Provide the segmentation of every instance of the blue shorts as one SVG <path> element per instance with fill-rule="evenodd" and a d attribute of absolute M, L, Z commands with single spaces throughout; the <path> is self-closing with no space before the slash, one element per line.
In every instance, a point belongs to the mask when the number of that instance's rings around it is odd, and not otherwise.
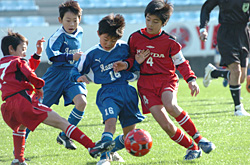
<path fill-rule="evenodd" d="M 76 95 L 81 94 L 85 95 L 86 97 L 87 93 L 86 84 L 84 83 L 72 82 L 69 80 L 70 70 L 71 72 L 71 67 L 57 67 L 51 66 L 47 71 L 43 77 L 45 81 L 45 86 L 43 87 L 44 93 L 44 97 L 42 101 L 42 103 L 50 107 L 54 104 L 59 104 L 60 99 L 62 95 L 64 99 L 64 105 L 66 106 L 70 104 L 74 104 L 72 100 Z"/>
<path fill-rule="evenodd" d="M 120 85 L 108 84 L 110 85 L 103 85 L 101 89 L 100 88 L 97 94 L 96 103 L 102 115 L 104 123 L 107 119 L 112 118 L 116 118 L 116 120 L 119 116 L 120 125 L 121 123 L 122 128 L 130 126 L 140 122 L 144 120 L 145 117 L 142 115 L 138 107 L 138 97 L 136 89 L 134 87 L 127 84 L 123 85 L 118 84 Z"/>

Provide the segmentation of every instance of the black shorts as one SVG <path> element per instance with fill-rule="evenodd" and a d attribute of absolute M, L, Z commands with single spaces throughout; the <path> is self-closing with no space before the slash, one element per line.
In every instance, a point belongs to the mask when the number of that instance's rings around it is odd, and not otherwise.
<path fill-rule="evenodd" d="M 246 67 L 247 65 L 247 59 L 249 52 L 249 31 L 246 25 L 244 24 L 222 24 L 219 29 L 217 35 L 218 48 L 221 55 L 221 63 L 219 63 L 223 66 L 227 66 L 233 63 L 240 63 L 241 67 Z"/>

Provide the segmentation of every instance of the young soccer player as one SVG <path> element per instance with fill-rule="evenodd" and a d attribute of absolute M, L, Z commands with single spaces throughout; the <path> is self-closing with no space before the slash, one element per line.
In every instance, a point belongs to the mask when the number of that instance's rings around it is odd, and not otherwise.
<path fill-rule="evenodd" d="M 64 99 L 64 105 L 66 106 L 71 104 L 75 104 L 75 106 L 71 112 L 68 118 L 69 123 L 76 126 L 82 118 L 87 101 L 86 99 L 87 91 L 85 83 L 79 82 L 70 82 L 69 77 L 70 71 L 74 64 L 80 57 L 82 53 L 81 51 L 81 47 L 83 32 L 82 28 L 79 25 L 81 19 L 82 11 L 77 1 L 69 0 L 59 6 L 59 16 L 58 20 L 62 25 L 49 39 L 46 51 L 48 58 L 52 64 L 48 69 L 44 76 L 42 77 L 45 81 L 45 86 L 43 87 L 44 93 L 44 97 L 42 103 L 49 107 L 50 107 L 54 104 L 58 104 L 62 95 Z M 71 149 L 73 150 L 77 148 L 71 139 L 69 139 L 63 131 L 57 136 L 57 142 L 64 145 L 67 149 Z"/>
<path fill-rule="evenodd" d="M 4 102 L 1 106 L 2 115 L 4 120 L 13 131 L 13 138 L 15 154 L 15 158 L 12 163 L 12 165 L 26 165 L 24 157 L 24 152 L 26 128 L 29 128 L 33 132 L 39 124 L 43 122 L 43 123 L 62 130 L 62 131 L 66 132 L 67 136 L 75 140 L 88 149 L 91 156 L 95 158 L 103 152 L 111 150 L 115 146 L 115 141 L 101 142 L 96 144 L 75 126 L 71 124 L 65 119 L 61 117 L 51 109 L 43 104 L 39 103 L 38 99 L 43 97 L 42 87 L 44 86 L 44 81 L 40 78 L 37 77 L 33 70 L 29 66 L 26 60 L 23 58 L 26 54 L 28 44 L 28 40 L 20 34 L 9 31 L 7 36 L 4 37 L 1 42 L 1 47 L 4 57 L 0 59 L 0 82 L 2 95 L 2 99 Z M 36 94 L 27 94 L 33 92 Z"/>
<path fill-rule="evenodd" d="M 106 157 L 109 153 L 102 154 L 101 159 L 96 165 L 109 164 L 113 157 L 120 159 L 117 161 L 125 161 L 114 151 L 117 151 L 124 148 L 124 139 L 128 132 L 136 128 L 136 123 L 141 122 L 144 118 L 144 117 L 139 110 L 138 105 L 138 98 L 136 89 L 128 84 L 128 81 L 136 80 L 135 74 L 127 71 L 115 72 L 113 70 L 113 63 L 120 60 L 125 60 L 129 55 L 129 47 L 124 41 L 118 40 L 122 37 L 125 25 L 123 16 L 111 14 L 102 19 L 99 23 L 98 34 L 100 39 L 100 43 L 92 47 L 83 54 L 75 67 L 71 70 L 71 81 L 80 82 L 86 81 L 85 73 L 95 84 L 102 84 L 102 85 L 97 94 L 96 103 L 102 115 L 105 127 L 101 140 L 103 142 L 112 141 L 116 128 L 117 118 L 119 120 L 123 130 L 123 135 L 120 135 L 115 138 L 115 148 L 110 152 L 110 157 Z"/>
<path fill-rule="evenodd" d="M 225 78 L 229 80 L 229 87 L 234 104 L 234 116 L 250 116 L 250 114 L 244 109 L 243 105 L 240 100 L 241 96 L 241 85 L 244 81 L 247 76 L 247 72 L 249 49 L 249 30 L 247 26 L 247 22 L 249 22 L 250 12 L 250 7 L 249 9 L 250 2 L 248 1 L 231 0 L 226 2 L 227 1 L 211 0 L 207 0 L 202 6 L 201 10 L 200 21 L 200 40 L 205 41 L 208 35 L 206 28 L 209 18 L 210 13 L 217 5 L 220 9 L 219 16 L 220 14 L 219 21 L 221 25 L 218 31 L 217 35 L 218 47 L 224 67 L 225 65 L 229 70 L 220 70 L 216 69 L 216 67 L 209 63 L 205 69 L 205 73 L 203 81 L 204 86 L 208 87 L 212 79 L 220 77 Z"/>
<path fill-rule="evenodd" d="M 125 61 L 116 62 L 114 65 L 114 70 L 118 71 L 131 68 L 134 62 L 140 64 L 140 76 L 137 85 L 142 105 L 143 114 L 151 113 L 161 127 L 169 136 L 174 141 L 188 150 L 183 160 L 192 160 L 200 157 L 202 153 L 201 149 L 206 153 L 210 153 L 216 146 L 200 135 L 197 129 L 186 111 L 183 110 L 177 103 L 178 77 L 175 73 L 176 69 L 178 69 L 190 88 L 192 96 L 196 96 L 199 92 L 199 87 L 196 82 L 196 77 L 188 62 L 184 57 L 181 50 L 181 46 L 174 38 L 160 28 L 166 25 L 173 11 L 173 7 L 168 3 L 161 0 L 152 0 L 147 6 L 145 10 L 146 28 L 143 28 L 133 33 L 129 38 L 130 53 L 131 57 Z M 196 143 L 183 132 L 182 130 L 175 126 L 171 119 L 169 118 L 167 113 L 169 113 L 189 135 L 193 138 Z M 145 50 L 150 51 L 149 55 L 140 56 L 140 52 L 145 51 Z"/>

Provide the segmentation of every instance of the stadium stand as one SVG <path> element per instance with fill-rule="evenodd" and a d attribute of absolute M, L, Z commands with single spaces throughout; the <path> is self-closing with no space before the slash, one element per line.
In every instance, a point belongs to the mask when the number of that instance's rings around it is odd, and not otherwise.
<path fill-rule="evenodd" d="M 58 24 L 58 19 L 57 21 L 58 13 L 58 6 L 63 0 L 0 0 L 0 17 L 1 27 L 26 26 L 46 26 L 56 24 Z M 144 23 L 144 14 L 145 7 L 151 0 L 77 0 L 83 10 L 83 15 L 81 23 L 85 24 L 95 24 L 105 15 L 112 13 L 121 13 L 125 18 L 127 23 L 129 24 Z M 174 13 L 169 21 L 171 22 L 187 20 L 191 20 L 198 21 L 200 9 L 205 0 L 169 0 L 174 6 Z M 211 15 L 211 19 L 218 19 L 218 11 L 214 10 Z M 14 19 L 17 23 L 14 23 Z"/>

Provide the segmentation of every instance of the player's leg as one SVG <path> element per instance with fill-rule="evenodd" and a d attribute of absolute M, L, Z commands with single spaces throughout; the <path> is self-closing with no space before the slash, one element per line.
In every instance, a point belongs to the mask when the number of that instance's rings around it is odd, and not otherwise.
<path fill-rule="evenodd" d="M 231 71 L 222 69 L 217 69 L 215 66 L 210 63 L 206 66 L 205 70 L 205 74 L 203 80 L 203 85 L 206 87 L 208 87 L 213 78 L 223 77 L 223 78 L 228 80 L 229 78 L 230 72 Z"/>
<path fill-rule="evenodd" d="M 169 114 L 175 118 L 176 120 L 180 125 L 189 135 L 193 137 L 194 140 L 202 150 L 206 153 L 208 153 L 215 149 L 215 145 L 204 138 L 200 135 L 193 122 L 189 116 L 182 108 L 178 106 L 177 101 L 177 93 L 175 90 L 174 92 L 170 91 L 166 91 L 162 93 L 162 99 L 164 106 Z"/>
<path fill-rule="evenodd" d="M 187 155 L 183 158 L 186 160 L 190 160 L 198 158 L 201 156 L 201 152 L 196 144 L 181 130 L 175 126 L 173 122 L 169 117 L 166 110 L 165 109 L 162 105 L 156 105 L 152 107 L 151 106 L 150 111 L 151 113 L 155 119 L 164 131 L 168 134 L 170 138 L 178 144 L 184 147 L 188 150 Z"/>
<path fill-rule="evenodd" d="M 18 164 L 23 163 L 21 164 L 26 165 L 24 156 L 25 144 L 25 138 L 26 128 L 25 126 L 21 125 L 17 131 L 13 131 L 13 135 L 14 149 L 14 154 L 15 158 L 12 162 L 11 164 Z"/>
<path fill-rule="evenodd" d="M 113 141 L 98 143 L 100 144 L 95 144 L 90 138 L 75 126 L 70 124 L 67 120 L 59 116 L 55 111 L 50 111 L 52 112 L 46 112 L 48 113 L 48 117 L 43 121 L 43 123 L 54 127 L 60 129 L 64 132 L 65 132 L 68 137 L 73 139 L 80 143 L 81 144 L 87 149 L 88 149 L 91 156 L 95 158 L 104 152 L 109 151 L 114 147 L 115 143 Z"/>
<path fill-rule="evenodd" d="M 238 63 L 235 62 L 229 65 L 228 66 L 228 67 L 231 73 L 230 76 L 230 80 L 229 80 L 231 95 L 233 99 L 235 107 L 235 113 L 233 113 L 237 116 L 250 116 L 250 114 L 246 112 L 243 106 L 243 105 L 240 100 L 241 90 L 240 78 L 242 73 L 241 72 L 241 67 L 239 63 Z"/>
<path fill-rule="evenodd" d="M 68 118 L 69 123 L 75 126 L 79 123 L 82 118 L 84 114 L 84 112 L 87 102 L 86 97 L 87 93 L 86 86 L 85 87 L 83 83 L 74 84 L 67 82 L 69 88 L 66 87 L 64 91 L 65 106 L 74 103 L 75 105 Z M 58 136 L 57 137 L 57 141 L 59 144 L 63 144 L 65 147 L 65 148 L 74 150 L 77 148 L 76 146 L 71 139 L 68 138 L 64 132 L 60 132 Z"/>

